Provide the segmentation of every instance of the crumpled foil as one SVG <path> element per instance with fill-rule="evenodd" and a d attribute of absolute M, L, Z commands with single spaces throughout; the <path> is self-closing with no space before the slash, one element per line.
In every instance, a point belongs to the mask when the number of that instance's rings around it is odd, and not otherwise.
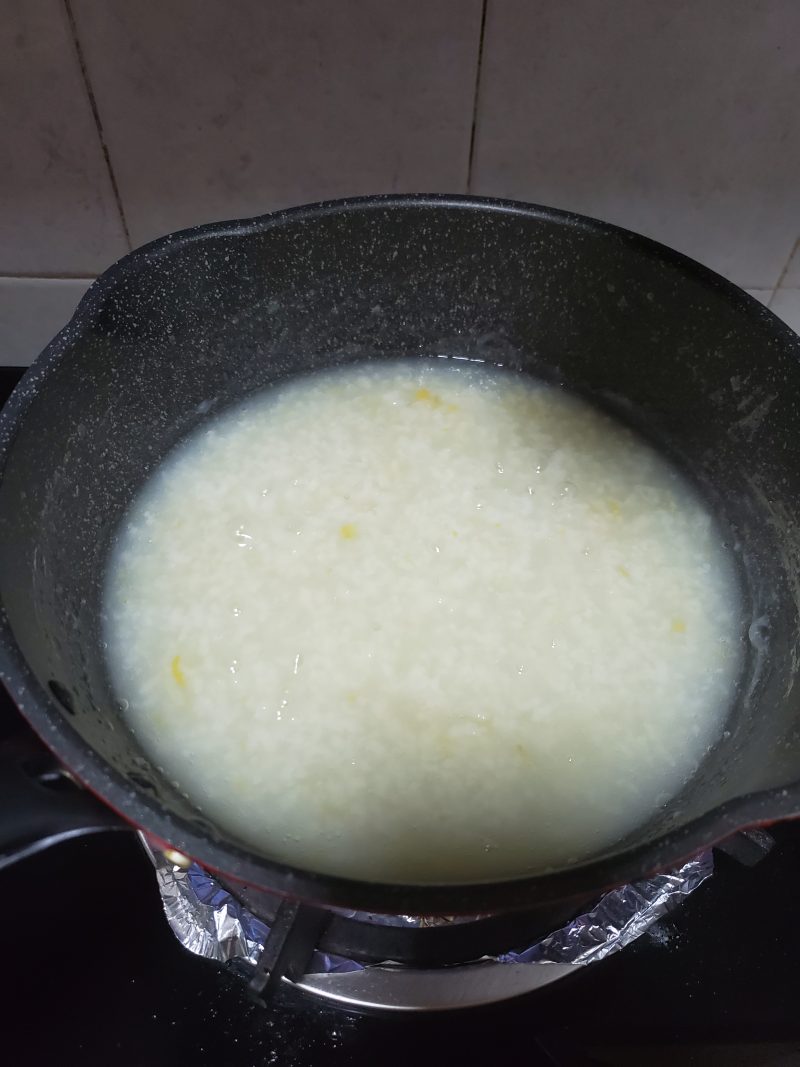
<path fill-rule="evenodd" d="M 549 963 L 583 965 L 598 961 L 632 943 L 660 918 L 679 904 L 713 873 L 713 856 L 710 850 L 687 861 L 678 869 L 608 891 L 593 909 L 577 917 L 568 924 L 521 952 L 510 952 L 496 958 L 501 962 L 524 963 Z"/>
<path fill-rule="evenodd" d="M 600 960 L 630 944 L 670 910 L 681 902 L 713 873 L 713 856 L 709 851 L 685 862 L 679 869 L 608 891 L 594 908 L 572 920 L 569 924 L 522 950 L 491 957 L 500 963 L 557 964 L 583 965 Z M 202 868 L 193 863 L 187 870 L 174 864 L 163 854 L 144 845 L 153 862 L 164 908 L 169 925 L 183 946 L 197 955 L 223 962 L 239 960 L 257 964 L 270 928 L 246 909 Z M 365 965 L 356 961 L 316 951 L 308 968 L 309 973 L 339 973 L 364 969 Z M 385 921 L 392 924 L 411 925 L 414 917 L 370 916 L 371 921 Z"/>

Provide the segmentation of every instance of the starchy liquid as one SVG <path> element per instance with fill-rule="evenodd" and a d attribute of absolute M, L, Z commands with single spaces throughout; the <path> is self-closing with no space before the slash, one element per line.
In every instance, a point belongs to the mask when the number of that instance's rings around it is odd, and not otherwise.
<path fill-rule="evenodd" d="M 493 880 L 566 865 L 606 848 L 642 824 L 679 790 L 721 733 L 739 670 L 740 609 L 737 585 L 720 531 L 702 500 L 670 463 L 620 423 L 559 388 L 466 360 L 421 359 L 356 365 L 274 388 L 206 423 L 166 459 L 139 494 L 120 527 L 106 582 L 105 633 L 114 687 L 142 747 L 221 829 L 271 857 L 299 867 L 365 879 L 421 883 Z"/>

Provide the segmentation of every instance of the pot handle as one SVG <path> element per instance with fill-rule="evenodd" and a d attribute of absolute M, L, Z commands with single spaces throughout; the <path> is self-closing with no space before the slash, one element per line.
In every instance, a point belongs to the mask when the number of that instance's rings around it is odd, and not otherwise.
<path fill-rule="evenodd" d="M 16 862 L 69 838 L 107 830 L 130 829 L 129 825 L 77 783 L 57 761 L 31 731 L 24 729 L 0 741 L 0 870 Z"/>

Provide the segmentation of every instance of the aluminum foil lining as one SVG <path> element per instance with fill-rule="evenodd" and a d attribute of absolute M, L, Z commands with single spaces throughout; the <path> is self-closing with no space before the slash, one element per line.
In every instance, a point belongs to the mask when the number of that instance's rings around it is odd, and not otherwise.
<path fill-rule="evenodd" d="M 607 892 L 594 908 L 572 920 L 569 924 L 522 950 L 491 957 L 500 963 L 557 964 L 585 965 L 601 959 L 629 945 L 670 910 L 680 903 L 713 873 L 713 859 L 710 851 L 689 860 L 677 869 Z M 197 955 L 221 962 L 240 960 L 255 964 L 259 959 L 270 928 L 246 909 L 196 863 L 185 870 L 171 862 L 165 855 L 146 846 L 154 865 L 164 908 L 169 925 L 183 946 Z M 365 969 L 365 965 L 357 961 L 317 951 L 311 960 L 309 974 L 339 973 Z M 371 921 L 385 921 L 394 925 L 422 925 L 411 917 L 370 916 Z"/>
<path fill-rule="evenodd" d="M 507 953 L 497 958 L 500 962 L 567 964 L 583 965 L 600 960 L 632 943 L 659 919 L 679 904 L 713 873 L 713 856 L 710 850 L 689 860 L 675 870 L 617 888 L 606 893 L 595 907 L 523 951 Z"/>

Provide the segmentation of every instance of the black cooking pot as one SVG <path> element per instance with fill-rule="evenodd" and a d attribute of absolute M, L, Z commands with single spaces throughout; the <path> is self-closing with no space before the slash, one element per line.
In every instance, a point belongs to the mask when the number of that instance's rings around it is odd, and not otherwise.
<path fill-rule="evenodd" d="M 197 860 L 244 882 L 307 900 L 389 913 L 493 913 L 574 899 L 668 866 L 743 827 L 800 814 L 800 713 L 798 599 L 800 595 L 800 339 L 736 286 L 671 250 L 618 228 L 566 213 L 516 203 L 453 197 L 373 197 L 304 207 L 253 220 L 210 225 L 167 236 L 125 257 L 93 284 L 71 321 L 26 374 L 0 418 L 0 576 L 3 679 L 30 724 L 63 765 L 109 807 L 76 790 L 20 803 L 6 775 L 4 842 L 7 857 L 37 848 L 41 840 L 109 825 L 119 816 Z M 741 565 L 746 617 L 741 621 L 747 664 L 725 732 L 681 794 L 631 838 L 588 862 L 552 874 L 488 884 L 413 886 L 366 883 L 285 867 L 219 831 L 152 764 L 128 729 L 111 691 L 99 632 L 104 566 L 117 523 L 142 482 L 174 445 L 204 421 L 254 391 L 317 368 L 408 355 L 455 354 L 498 363 L 563 383 L 618 413 L 684 466 L 715 508 Z"/>

